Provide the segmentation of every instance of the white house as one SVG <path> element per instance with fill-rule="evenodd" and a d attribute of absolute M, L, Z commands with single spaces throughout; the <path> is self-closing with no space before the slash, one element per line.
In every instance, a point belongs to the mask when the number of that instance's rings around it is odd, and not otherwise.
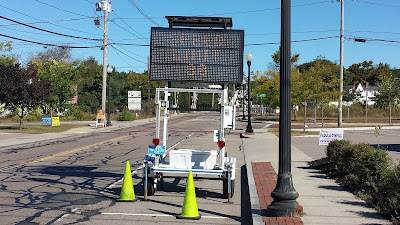
<path fill-rule="evenodd" d="M 366 82 L 364 86 L 359 83 L 355 89 L 354 88 L 354 87 L 348 90 L 351 94 L 353 91 L 357 92 L 359 97 L 357 97 L 352 101 L 354 102 L 346 102 L 342 103 L 346 106 L 349 106 L 353 104 L 354 103 L 361 102 L 359 103 L 365 104 L 366 100 L 368 105 L 374 105 L 375 103 L 375 94 L 378 93 L 378 92 L 375 85 L 372 85 L 367 82 Z M 336 102 L 329 102 L 329 105 L 333 105 L 338 106 L 338 102 L 334 101 Z"/>
<path fill-rule="evenodd" d="M 377 93 L 375 85 L 370 85 L 367 81 L 364 87 L 359 83 L 356 89 L 355 90 L 356 93 L 359 93 L 360 97 L 358 97 L 352 102 L 360 102 L 364 104 L 365 104 L 366 100 L 368 105 L 374 105 L 375 103 L 375 94 Z"/>

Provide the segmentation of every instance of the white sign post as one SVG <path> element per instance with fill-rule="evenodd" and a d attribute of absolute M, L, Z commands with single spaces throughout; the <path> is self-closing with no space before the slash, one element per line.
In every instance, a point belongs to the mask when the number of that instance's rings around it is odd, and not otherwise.
<path fill-rule="evenodd" d="M 343 138 L 343 129 L 322 129 L 320 130 L 319 139 L 319 145 L 328 145 L 331 141 L 338 140 L 342 140 Z"/>

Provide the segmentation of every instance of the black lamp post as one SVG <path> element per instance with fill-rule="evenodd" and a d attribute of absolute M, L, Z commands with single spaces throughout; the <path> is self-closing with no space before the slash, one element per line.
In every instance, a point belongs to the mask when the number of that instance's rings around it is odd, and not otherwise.
<path fill-rule="evenodd" d="M 108 116 L 106 126 L 111 126 L 110 111 L 110 76 L 113 71 L 113 68 L 110 66 L 108 66 L 107 69 L 107 73 L 109 74 L 107 86 L 108 86 L 108 112 L 107 111 Z"/>
<path fill-rule="evenodd" d="M 291 165 L 291 48 L 290 50 L 291 44 L 290 13 L 291 1 L 289 0 L 281 0 L 281 49 L 280 72 L 280 104 L 281 108 L 279 122 L 279 166 L 277 184 L 274 190 L 271 194 L 274 200 L 268 207 L 268 212 L 269 216 L 277 217 L 294 216 L 296 208 L 296 201 L 297 195 L 292 182 Z"/>
<path fill-rule="evenodd" d="M 243 78 L 242 85 L 242 97 L 243 95 L 242 104 L 242 108 L 243 112 L 242 117 L 242 121 L 246 120 L 245 119 L 245 100 L 244 93 L 245 85 L 245 81 Z"/>
<path fill-rule="evenodd" d="M 248 124 L 245 132 L 248 133 L 253 133 L 253 131 L 251 123 L 251 105 L 250 88 L 250 71 L 251 61 L 253 57 L 249 50 L 249 52 L 246 54 L 246 58 L 248 67 Z"/>

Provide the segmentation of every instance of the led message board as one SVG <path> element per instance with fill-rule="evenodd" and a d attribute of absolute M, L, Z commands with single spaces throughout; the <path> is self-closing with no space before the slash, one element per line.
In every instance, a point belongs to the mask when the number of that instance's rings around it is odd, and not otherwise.
<path fill-rule="evenodd" d="M 164 28 L 152 27 L 151 32 L 150 59 L 150 80 L 155 81 L 191 81 L 203 83 L 242 83 L 243 77 L 243 62 L 244 30 L 210 29 L 172 28 Z"/>

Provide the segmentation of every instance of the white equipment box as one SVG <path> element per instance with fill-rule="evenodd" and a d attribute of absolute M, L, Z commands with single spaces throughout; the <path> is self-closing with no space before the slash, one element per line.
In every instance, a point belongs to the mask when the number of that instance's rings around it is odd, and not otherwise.
<path fill-rule="evenodd" d="M 215 167 L 217 160 L 217 154 L 218 154 L 216 150 L 206 150 L 182 149 L 177 150 L 170 150 L 170 166 L 181 169 L 207 169 L 211 170 Z"/>

